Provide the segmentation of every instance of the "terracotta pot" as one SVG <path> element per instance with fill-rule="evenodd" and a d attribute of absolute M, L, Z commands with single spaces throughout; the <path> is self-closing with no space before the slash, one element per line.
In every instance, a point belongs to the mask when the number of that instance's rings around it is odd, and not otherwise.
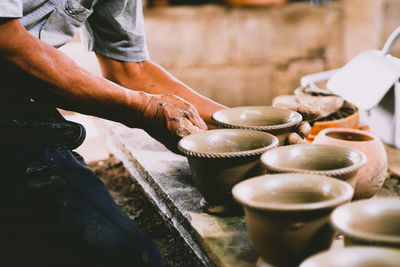
<path fill-rule="evenodd" d="M 299 113 L 286 109 L 267 106 L 247 106 L 243 107 L 236 107 L 222 110 L 215 112 L 211 117 L 220 128 L 231 128 L 255 130 L 267 132 L 279 138 L 279 144 L 282 146 L 286 138 L 299 124 L 302 120 L 302 117 Z"/>
<path fill-rule="evenodd" d="M 340 119 L 336 120 L 326 121 L 315 121 L 311 127 L 311 130 L 309 135 L 307 138 L 308 141 L 312 142 L 319 132 L 327 128 L 344 128 L 357 129 L 360 127 L 359 122 L 359 114 L 360 113 L 356 112 L 355 113 L 345 118 Z M 362 129 L 363 130 L 368 130 L 369 128 L 370 127 L 364 125 Z"/>
<path fill-rule="evenodd" d="M 367 245 L 384 246 L 400 248 L 400 199 L 396 198 L 372 198 L 374 199 L 356 201 L 338 208 L 332 213 L 331 220 L 332 225 L 341 233 L 344 235 L 345 246 L 362 245 Z"/>
<path fill-rule="evenodd" d="M 277 146 L 278 142 L 277 138 L 270 134 L 262 132 L 242 129 L 216 129 L 189 135 L 179 141 L 178 148 L 187 156 L 194 183 L 202 194 L 207 202 L 202 205 L 211 212 L 219 213 L 219 209 L 212 206 L 229 205 L 234 202 L 231 195 L 231 188 L 237 183 L 246 178 L 261 174 L 260 162 L 259 158 L 262 153 Z"/>
<path fill-rule="evenodd" d="M 359 199 L 372 197 L 382 186 L 387 175 L 387 157 L 385 149 L 379 138 L 371 133 L 364 131 L 352 129 L 338 128 L 329 128 L 320 132 L 314 140 L 313 144 L 324 144 L 337 145 L 345 147 L 350 147 L 362 151 L 367 157 L 367 161 L 366 165 L 360 168 L 355 178 L 356 184 L 355 198 Z"/>
<path fill-rule="evenodd" d="M 258 262 L 259 267 L 270 263 L 274 266 L 296 266 L 303 260 L 310 255 L 328 248 L 332 241 L 333 232 L 329 225 L 329 215 L 334 208 L 342 204 L 350 201 L 353 195 L 353 189 L 349 184 L 339 180 L 325 176 L 306 174 L 280 174 L 266 175 L 248 179 L 234 186 L 232 192 L 234 197 L 244 208 L 247 228 L 249 236 L 256 250 L 261 257 Z"/>
<path fill-rule="evenodd" d="M 354 178 L 357 172 L 366 162 L 366 156 L 360 151 L 350 148 L 332 145 L 312 144 L 306 144 L 302 145 L 293 145 L 280 147 L 270 151 L 265 152 L 261 157 L 261 161 L 268 173 L 287 173 L 291 172 L 300 173 L 305 173 L 325 175 L 341 179 L 349 183 L 354 187 L 355 186 L 355 182 Z"/>
<path fill-rule="evenodd" d="M 300 267 L 327 267 L 325 266 L 334 267 L 370 267 L 377 266 L 394 267 L 398 267 L 400 262 L 400 250 L 391 248 L 377 247 L 347 247 L 349 248 L 336 249 L 320 253 L 308 259 L 301 264 Z"/>

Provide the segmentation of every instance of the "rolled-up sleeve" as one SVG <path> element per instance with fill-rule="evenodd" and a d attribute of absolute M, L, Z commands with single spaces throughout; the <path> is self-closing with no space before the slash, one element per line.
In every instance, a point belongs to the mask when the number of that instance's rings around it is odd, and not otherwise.
<path fill-rule="evenodd" d="M 81 33 L 83 42 L 87 49 L 111 58 L 122 61 L 135 62 L 140 62 L 148 59 L 148 53 L 146 45 L 143 13 L 141 0 L 106 0 L 93 7 L 94 11 L 85 23 Z"/>
<path fill-rule="evenodd" d="M 0 3 L 0 17 L 7 18 L 20 18 L 24 15 L 23 14 L 22 0 L 1 0 Z"/>

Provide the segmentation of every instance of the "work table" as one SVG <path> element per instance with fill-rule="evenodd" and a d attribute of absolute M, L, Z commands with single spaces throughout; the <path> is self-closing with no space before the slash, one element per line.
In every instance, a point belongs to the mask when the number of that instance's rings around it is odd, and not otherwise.
<path fill-rule="evenodd" d="M 191 249 L 201 262 L 206 266 L 254 266 L 258 256 L 250 242 L 246 231 L 244 216 L 221 217 L 210 215 L 202 211 L 199 204 L 202 197 L 200 193 L 194 186 L 191 180 L 190 170 L 185 157 L 171 152 L 141 129 L 131 129 L 119 124 L 107 122 L 107 127 L 110 131 L 109 146 L 111 150 L 124 164 L 132 176 L 143 189 L 150 200 L 158 209 L 161 215 Z M 391 196 L 400 196 L 400 150 L 386 146 L 389 162 L 389 172 L 383 188 L 376 195 L 384 197 Z M 333 246 L 341 246 L 343 242 L 339 239 L 334 241 Z"/>

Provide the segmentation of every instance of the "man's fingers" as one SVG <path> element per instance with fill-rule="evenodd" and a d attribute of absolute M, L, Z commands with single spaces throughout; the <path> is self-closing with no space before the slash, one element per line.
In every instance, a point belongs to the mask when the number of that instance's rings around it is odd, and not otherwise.
<path fill-rule="evenodd" d="M 206 124 L 200 116 L 197 111 L 194 107 L 193 107 L 188 110 L 185 110 L 184 113 L 186 118 L 192 122 L 192 124 L 202 130 L 207 130 L 208 128 Z"/>
<path fill-rule="evenodd" d="M 200 129 L 194 125 L 193 126 L 192 122 L 185 118 L 179 118 L 179 126 L 176 130 L 175 132 L 177 136 L 182 138 L 182 137 L 198 132 L 202 131 L 204 130 Z"/>
<path fill-rule="evenodd" d="M 192 124 L 200 129 L 205 130 L 207 130 L 207 126 L 200 116 L 197 110 L 193 105 L 181 98 L 177 96 L 173 95 L 163 95 L 161 99 L 167 103 L 167 104 L 164 108 L 169 112 L 170 117 L 179 117 L 181 116 L 187 119 L 192 122 Z"/>

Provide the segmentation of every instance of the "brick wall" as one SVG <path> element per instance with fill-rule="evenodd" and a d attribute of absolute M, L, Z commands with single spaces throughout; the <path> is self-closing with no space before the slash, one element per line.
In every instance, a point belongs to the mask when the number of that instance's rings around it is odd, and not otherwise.
<path fill-rule="evenodd" d="M 145 19 L 149 48 L 152 59 L 159 63 L 183 81 L 201 93 L 215 100 L 230 106 L 270 104 L 273 98 L 278 95 L 291 93 L 299 84 L 299 80 L 304 75 L 342 66 L 346 61 L 365 49 L 380 48 L 388 34 L 400 24 L 400 0 L 345 0 L 322 6 L 312 6 L 306 2 L 291 3 L 278 7 L 256 8 L 232 8 L 216 5 L 155 8 L 145 10 Z"/>

